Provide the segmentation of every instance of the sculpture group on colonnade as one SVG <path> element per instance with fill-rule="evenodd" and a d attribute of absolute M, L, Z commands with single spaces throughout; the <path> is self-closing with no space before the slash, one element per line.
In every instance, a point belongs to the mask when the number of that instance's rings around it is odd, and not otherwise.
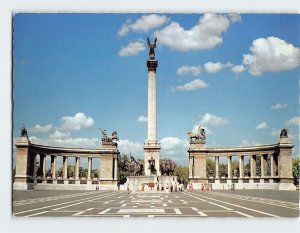
<path fill-rule="evenodd" d="M 106 129 L 101 129 L 102 133 L 102 142 L 114 142 L 119 141 L 118 136 L 116 131 L 113 131 L 111 137 L 108 137 L 107 134 Z"/>
<path fill-rule="evenodd" d="M 191 142 L 196 141 L 205 142 L 206 138 L 206 136 L 205 129 L 203 127 L 199 126 L 198 128 L 198 132 L 196 133 L 194 133 L 190 131 L 187 133 L 189 137 L 190 141 Z"/>

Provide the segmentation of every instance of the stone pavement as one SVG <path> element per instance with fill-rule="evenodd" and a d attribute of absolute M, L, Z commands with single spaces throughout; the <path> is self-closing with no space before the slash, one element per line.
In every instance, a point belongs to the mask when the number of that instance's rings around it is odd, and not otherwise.
<path fill-rule="evenodd" d="M 145 217 L 149 218 L 164 217 L 199 217 L 199 218 L 212 217 L 299 217 L 299 192 L 294 192 L 254 190 L 250 191 L 222 191 L 199 192 L 200 191 L 188 192 L 144 192 L 129 193 L 122 191 L 117 192 L 107 191 L 14 191 L 13 210 L 14 216 L 40 217 L 45 216 L 62 217 L 66 216 L 83 217 Z"/>

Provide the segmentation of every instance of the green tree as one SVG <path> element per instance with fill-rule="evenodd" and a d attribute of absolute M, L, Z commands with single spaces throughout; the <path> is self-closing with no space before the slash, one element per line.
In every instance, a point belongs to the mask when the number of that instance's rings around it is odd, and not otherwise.
<path fill-rule="evenodd" d="M 189 172 L 188 166 L 185 166 L 177 165 L 174 172 L 174 175 L 177 176 L 177 181 L 182 184 L 186 187 L 189 181 L 189 176 L 188 172 Z"/>
<path fill-rule="evenodd" d="M 299 185 L 299 168 L 300 164 L 298 163 L 300 163 L 299 158 L 299 154 L 297 157 L 292 159 L 292 166 L 293 178 L 293 182 L 295 185 Z"/>
<path fill-rule="evenodd" d="M 207 160 L 206 158 L 206 162 L 207 176 L 210 177 L 215 177 L 215 161 L 212 161 L 214 160 L 208 158 Z"/>
<path fill-rule="evenodd" d="M 128 165 L 130 162 L 130 160 L 128 156 L 124 154 L 118 156 L 118 179 L 120 183 L 120 184 L 124 184 L 126 181 L 127 180 L 126 177 L 130 176 L 130 172 L 128 170 Z"/>

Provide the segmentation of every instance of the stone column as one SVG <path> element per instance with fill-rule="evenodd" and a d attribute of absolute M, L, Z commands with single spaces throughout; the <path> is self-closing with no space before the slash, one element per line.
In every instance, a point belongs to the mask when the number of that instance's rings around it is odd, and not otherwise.
<path fill-rule="evenodd" d="M 215 178 L 219 178 L 219 156 L 215 156 Z"/>
<path fill-rule="evenodd" d="M 67 171 L 68 161 L 68 157 L 67 156 L 63 156 L 63 179 L 67 179 L 68 178 L 67 175 Z"/>
<path fill-rule="evenodd" d="M 239 174 L 240 172 L 239 177 L 240 178 L 244 178 L 244 156 L 239 156 Z"/>
<path fill-rule="evenodd" d="M 56 179 L 56 156 L 55 155 L 51 155 L 51 164 L 52 172 L 51 170 L 52 174 L 52 178 L 55 179 Z"/>
<path fill-rule="evenodd" d="M 33 158 L 34 162 L 33 169 L 33 177 L 37 177 L 37 168 L 38 170 L 37 165 L 37 154 L 35 154 Z"/>
<path fill-rule="evenodd" d="M 154 60 L 149 60 L 147 61 L 148 73 L 148 143 L 151 144 L 157 144 L 156 131 L 156 69 L 158 62 Z"/>
<path fill-rule="evenodd" d="M 46 155 L 42 154 L 40 154 L 40 165 L 42 174 L 42 178 L 45 179 L 46 177 Z"/>
<path fill-rule="evenodd" d="M 261 177 L 265 177 L 266 173 L 266 164 L 265 155 L 262 154 L 261 157 Z"/>
<path fill-rule="evenodd" d="M 90 157 L 88 157 L 88 174 L 87 179 L 90 180 L 91 178 L 91 172 L 92 162 L 92 158 Z"/>
<path fill-rule="evenodd" d="M 256 155 L 251 155 L 250 158 L 250 172 L 251 174 L 250 173 L 251 178 L 255 177 L 256 175 Z"/>
<path fill-rule="evenodd" d="M 193 178 L 193 157 L 191 156 L 189 156 L 189 178 Z"/>
<path fill-rule="evenodd" d="M 118 166 L 117 159 L 118 158 L 114 158 L 114 179 L 117 180 L 118 180 L 117 174 L 118 172 L 118 168 L 117 164 Z"/>
<path fill-rule="evenodd" d="M 232 178 L 232 169 L 231 167 L 232 163 L 231 165 L 232 160 L 232 156 L 227 156 L 228 162 L 228 178 Z"/>
<path fill-rule="evenodd" d="M 270 154 L 270 175 L 273 179 L 274 175 L 274 154 Z"/>
<path fill-rule="evenodd" d="M 79 165 L 80 157 L 75 157 L 76 161 L 75 166 L 75 179 L 79 179 Z"/>

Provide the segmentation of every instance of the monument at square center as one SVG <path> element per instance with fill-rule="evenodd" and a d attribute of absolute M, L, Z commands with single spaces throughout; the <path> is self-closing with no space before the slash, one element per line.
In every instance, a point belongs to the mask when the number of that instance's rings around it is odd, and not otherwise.
<path fill-rule="evenodd" d="M 162 185 L 165 188 L 172 185 L 175 186 L 177 183 L 177 177 L 170 175 L 162 175 L 160 169 L 160 151 L 161 147 L 157 140 L 156 119 L 156 70 L 159 62 L 155 58 L 155 50 L 156 46 L 157 38 L 154 39 L 154 43 L 151 45 L 149 38 L 147 38 L 149 50 L 149 59 L 147 60 L 148 76 L 148 120 L 147 135 L 147 139 L 144 145 L 144 176 L 128 176 L 126 184 L 130 189 L 135 191 L 148 189 L 161 190 Z"/>

